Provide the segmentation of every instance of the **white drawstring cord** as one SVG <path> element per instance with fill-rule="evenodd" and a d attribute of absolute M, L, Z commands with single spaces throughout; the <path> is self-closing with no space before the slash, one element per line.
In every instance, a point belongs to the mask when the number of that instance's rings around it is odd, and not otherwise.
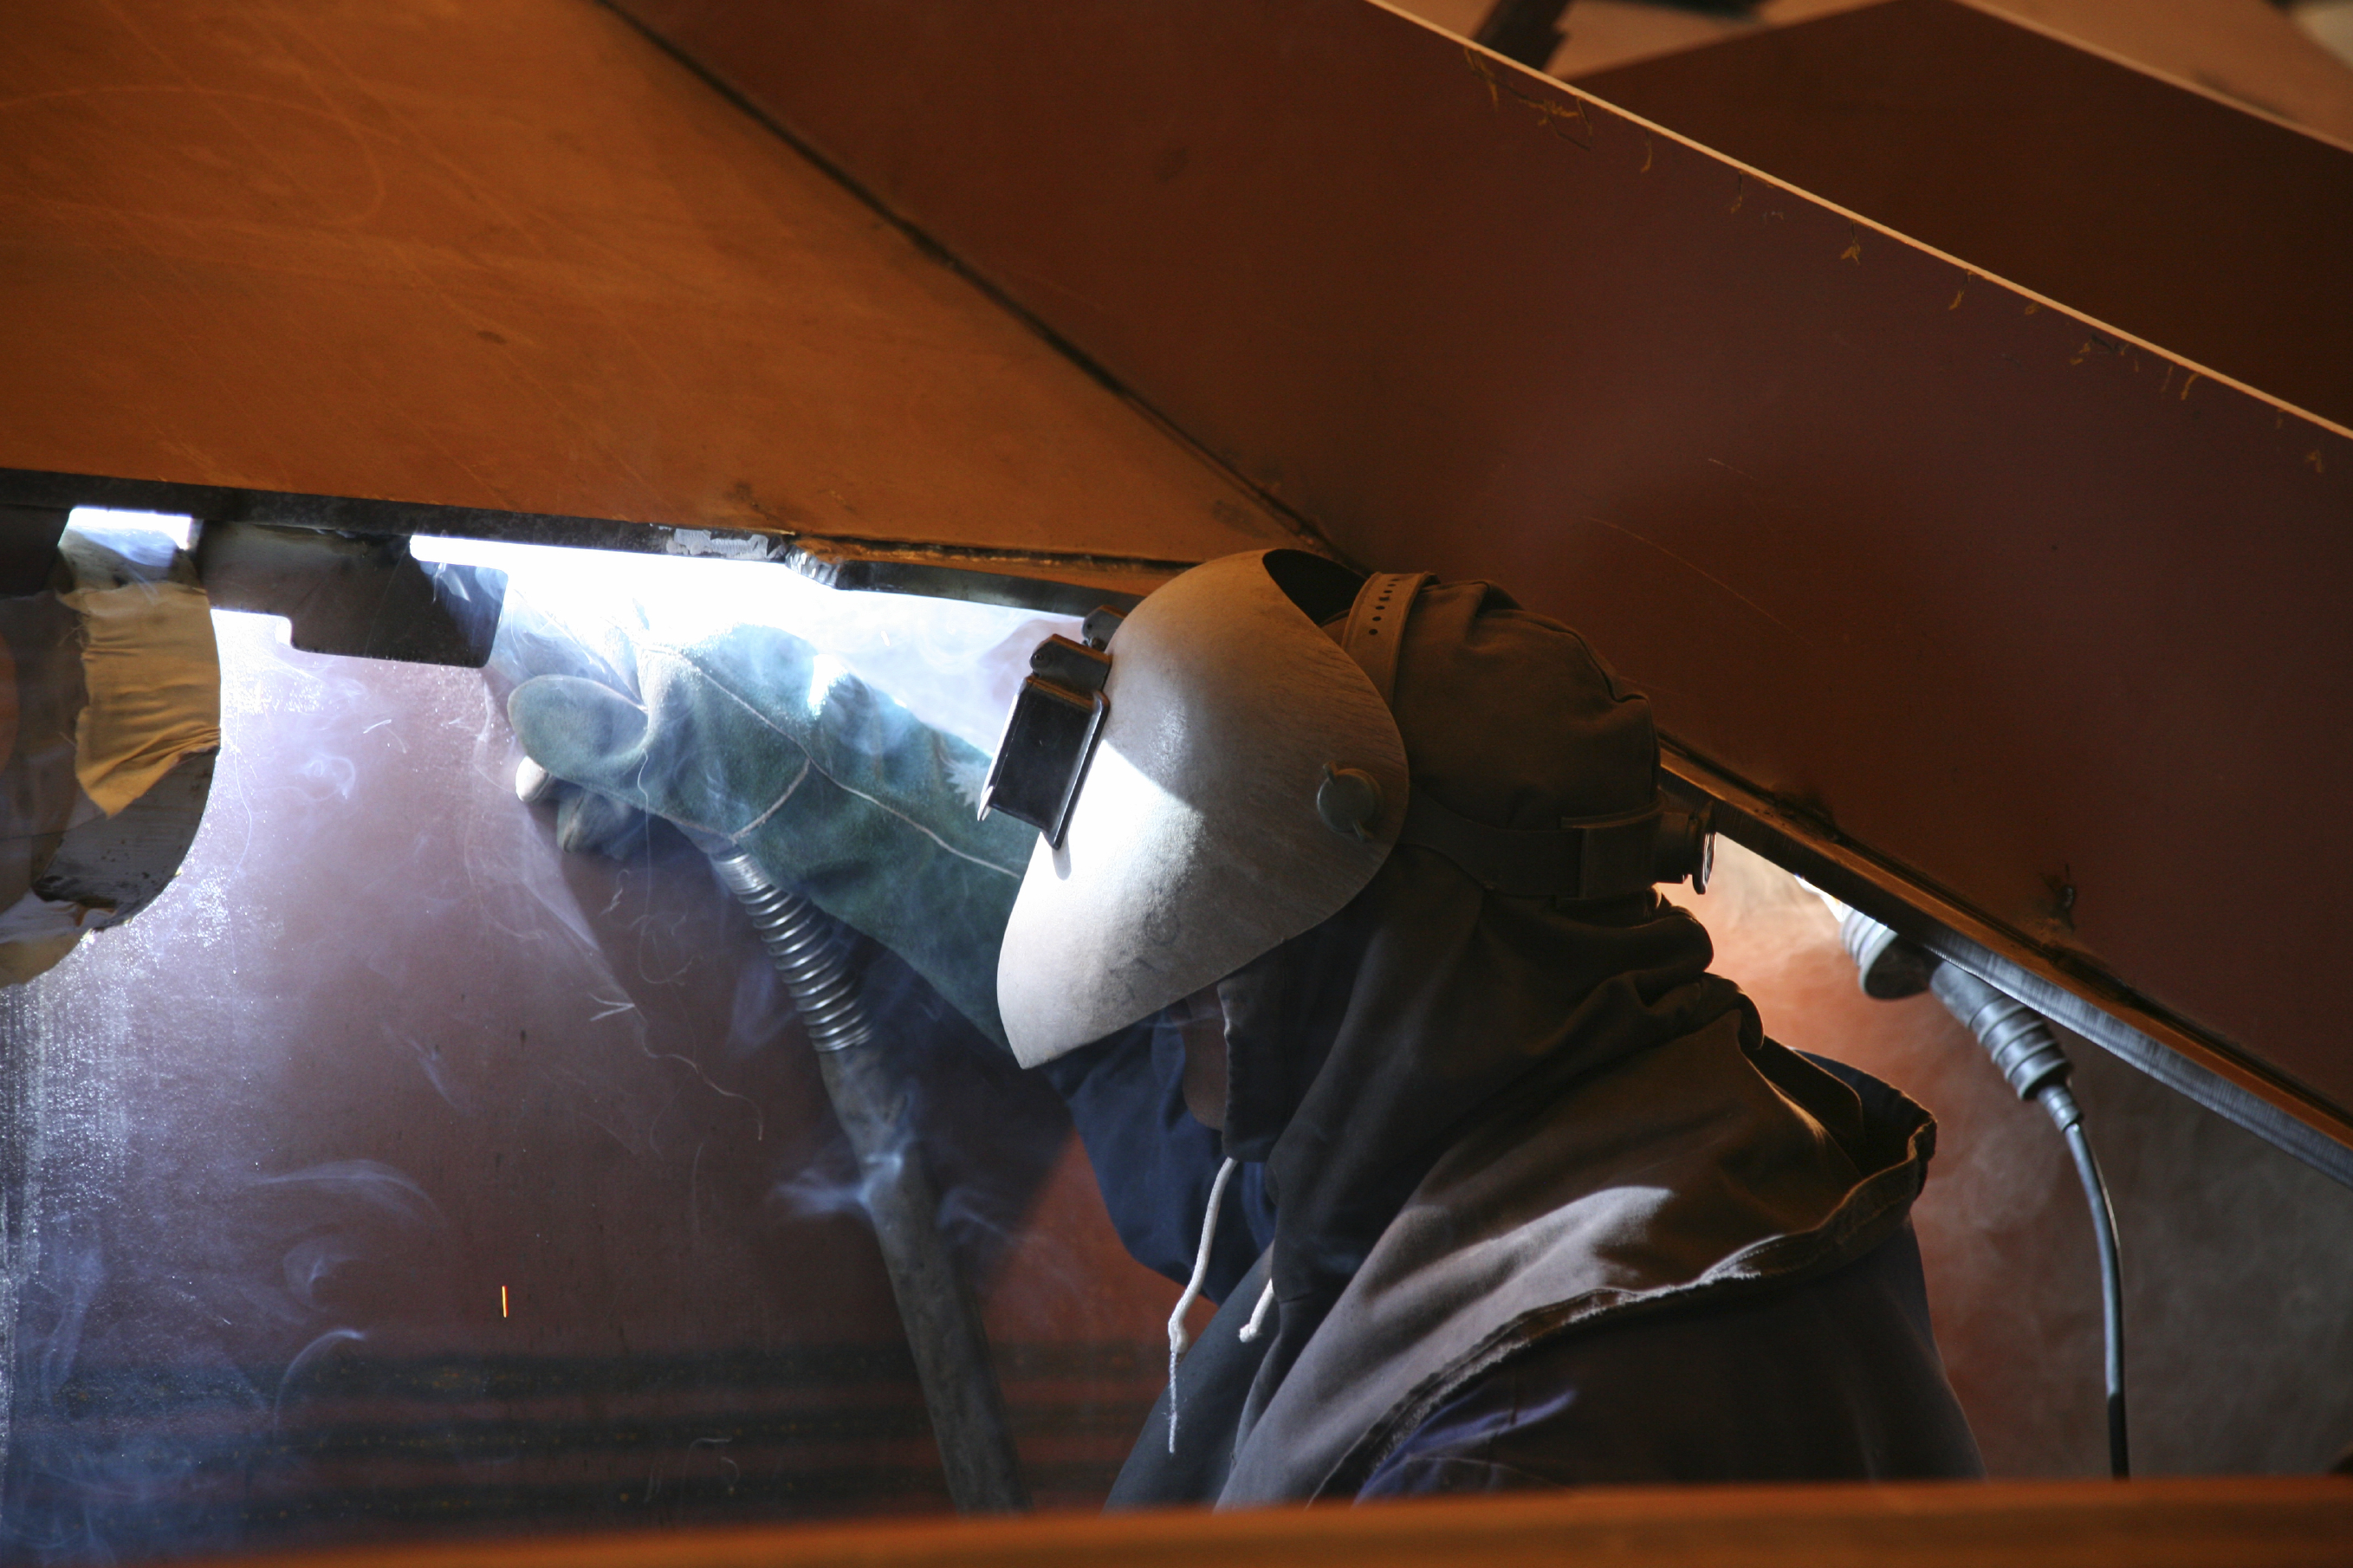
<path fill-rule="evenodd" d="M 1210 1260 L 1212 1247 L 1224 1193 L 1239 1162 L 1229 1157 L 1224 1161 L 1212 1183 L 1193 1271 L 1168 1321 L 1169 1370 L 1168 1452 L 1176 1453 L 1177 1417 L 1176 1372 L 1180 1360 L 1193 1341 L 1185 1321 L 1191 1307 L 1200 1300 Z"/>
<path fill-rule="evenodd" d="M 1246 1324 L 1238 1336 L 1242 1342 L 1253 1342 L 1264 1330 L 1275 1300 L 1274 1283 L 1271 1275 Z"/>

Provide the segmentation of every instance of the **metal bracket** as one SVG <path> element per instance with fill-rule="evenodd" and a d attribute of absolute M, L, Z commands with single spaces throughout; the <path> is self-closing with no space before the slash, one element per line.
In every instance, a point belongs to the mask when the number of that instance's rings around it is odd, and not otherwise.
<path fill-rule="evenodd" d="M 244 522 L 213 522 L 203 525 L 194 550 L 198 574 L 216 607 L 281 615 L 290 620 L 292 646 L 305 651 L 412 662 L 479 668 L 488 661 L 507 584 L 505 574 L 491 569 L 418 563 L 403 535 L 359 533 Z"/>

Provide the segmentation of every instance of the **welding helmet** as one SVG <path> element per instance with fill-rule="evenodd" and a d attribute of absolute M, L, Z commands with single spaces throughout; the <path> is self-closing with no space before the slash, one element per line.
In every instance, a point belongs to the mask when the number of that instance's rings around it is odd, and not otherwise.
<path fill-rule="evenodd" d="M 1495 893 L 1575 899 L 1610 898 L 1705 870 L 1705 822 L 1657 798 L 1637 812 L 1539 831 L 1472 822 L 1412 789 L 1407 744 L 1390 706 L 1406 620 L 1427 575 L 1362 574 L 1299 551 L 1226 556 L 1178 575 L 1123 617 L 1103 610 L 1088 618 L 1082 640 L 1051 637 L 1037 650 L 982 794 L 982 813 L 1006 812 L 1040 829 L 1000 947 L 997 994 L 1008 1041 L 1022 1066 L 1038 1066 L 1155 1013 L 1332 917 L 1366 888 L 1401 840 L 1436 850 Z"/>

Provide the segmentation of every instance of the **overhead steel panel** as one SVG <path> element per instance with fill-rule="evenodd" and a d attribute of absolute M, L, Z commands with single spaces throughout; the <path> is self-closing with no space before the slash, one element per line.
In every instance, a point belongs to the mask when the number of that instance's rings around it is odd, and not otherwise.
<path fill-rule="evenodd" d="M 1577 79 L 1576 86 L 2004 278 L 2341 424 L 2353 416 L 2353 151 L 1957 0 L 1893 0 L 1788 26 L 1767 28 Z"/>
<path fill-rule="evenodd" d="M 607 11 L 575 0 L 523 0 L 493 7 L 59 2 L 0 8 L 0 502 L 142 505 L 248 521 L 516 534 L 651 548 L 784 554 L 856 581 L 924 586 L 940 563 L 1138 590 L 1190 560 L 1293 537 L 1255 498 Z M 741 536 L 648 534 L 638 523 Z"/>
<path fill-rule="evenodd" d="M 2353 441 L 2343 427 L 1802 192 L 1369 0 L 1176 0 L 1153 6 L 937 0 L 626 0 L 629 10 L 1365 564 L 1493 578 L 1588 631 L 1654 700 L 1692 773 L 1756 800 L 1777 826 L 1989 942 L 2047 984 L 2129 1015 L 2195 1063 L 2344 1140 L 2353 1068 L 2330 991 L 2353 847 L 2327 805 L 2351 765 Z"/>

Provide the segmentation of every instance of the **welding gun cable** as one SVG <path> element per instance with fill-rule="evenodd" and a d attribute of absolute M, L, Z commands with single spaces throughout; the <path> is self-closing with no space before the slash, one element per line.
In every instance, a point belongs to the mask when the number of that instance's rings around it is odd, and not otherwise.
<path fill-rule="evenodd" d="M 1832 902 L 1844 943 L 1855 963 L 1864 994 L 1888 1001 L 1931 990 L 1981 1044 L 2019 1098 L 2042 1104 L 2065 1139 L 2089 1207 L 2099 1258 L 2105 1346 L 2104 1365 L 2111 1472 L 2117 1479 L 2129 1477 L 2121 1258 L 2114 1207 L 2088 1138 L 2080 1107 L 2067 1085 L 2073 1066 L 2042 1016 L 1978 977 L 1911 942 L 1858 910 Z"/>
<path fill-rule="evenodd" d="M 1927 984 L 1949 1010 L 1978 1040 L 2021 1100 L 2040 1103 L 2066 1140 L 2089 1209 L 2098 1253 L 2102 1293 L 2107 1431 L 2112 1476 L 2125 1479 L 2129 1474 L 2125 1383 L 2125 1354 L 2121 1258 L 2113 1205 L 2084 1128 L 2082 1110 L 2067 1084 L 2073 1065 L 2042 1016 L 1974 974 L 1949 963 L 1937 963 Z"/>
<path fill-rule="evenodd" d="M 2112 1476 L 2121 1479 L 2130 1476 L 2125 1389 L 2125 1352 L 2120 1253 L 2112 1203 L 2079 1112 L 2074 1112 L 2073 1097 L 2063 1087 L 2055 1086 L 2045 1093 L 2045 1105 L 2056 1121 L 2063 1114 L 2053 1101 L 2063 1098 L 2072 1114 L 2061 1124 L 2084 1189 L 2097 1238 L 2100 1263 L 2105 1349 L 2105 1363 L 2108 1433 Z"/>
<path fill-rule="evenodd" d="M 910 1097 L 881 1052 L 834 927 L 804 896 L 775 886 L 750 856 L 721 846 L 711 852 L 714 871 L 744 908 L 799 1011 L 834 1110 L 860 1164 L 862 1203 L 871 1219 L 917 1370 L 951 1498 L 961 1513 L 1018 1511 L 1029 1506 L 1003 1400 L 977 1305 L 939 1228 L 937 1190 L 910 1125 Z"/>

